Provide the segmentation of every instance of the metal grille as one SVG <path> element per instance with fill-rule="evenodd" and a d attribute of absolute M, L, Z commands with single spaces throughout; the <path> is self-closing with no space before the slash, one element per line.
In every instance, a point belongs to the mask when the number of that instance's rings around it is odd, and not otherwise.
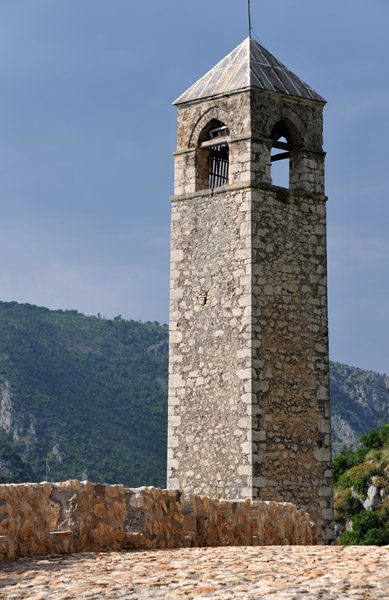
<path fill-rule="evenodd" d="M 229 153 L 228 144 L 220 144 L 211 147 L 209 155 L 209 188 L 221 187 L 223 185 L 228 183 L 229 173 Z"/>

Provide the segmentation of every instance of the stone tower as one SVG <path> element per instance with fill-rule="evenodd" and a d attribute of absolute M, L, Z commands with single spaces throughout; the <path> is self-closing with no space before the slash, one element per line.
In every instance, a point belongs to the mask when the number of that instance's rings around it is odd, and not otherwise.
<path fill-rule="evenodd" d="M 323 109 L 325 100 L 252 39 L 248 38 L 174 102 L 178 111 L 177 150 L 175 154 L 175 194 L 172 199 L 169 405 L 168 466 L 168 487 L 233 499 L 253 498 L 292 502 L 309 512 L 316 524 L 322 544 L 333 540 L 333 521 L 326 267 L 326 198 L 324 194 L 324 153 L 322 149 Z M 272 164 L 281 159 L 289 161 L 289 189 L 272 185 Z"/>

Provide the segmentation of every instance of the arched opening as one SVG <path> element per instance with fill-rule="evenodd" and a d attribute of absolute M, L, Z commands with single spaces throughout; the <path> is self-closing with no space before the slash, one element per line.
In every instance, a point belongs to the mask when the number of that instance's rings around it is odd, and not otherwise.
<path fill-rule="evenodd" d="M 274 125 L 271 135 L 271 139 L 274 140 L 271 149 L 271 179 L 272 185 L 288 188 L 290 187 L 291 171 L 291 164 L 290 162 L 291 152 L 295 146 L 294 141 L 295 137 L 293 133 L 290 125 L 285 118 Z"/>
<path fill-rule="evenodd" d="M 273 185 L 289 188 L 290 167 L 289 152 L 279 152 L 279 144 L 287 144 L 287 139 L 283 136 L 277 140 L 277 147 L 274 143 L 271 150 L 271 179 Z"/>
<path fill-rule="evenodd" d="M 229 137 L 229 131 L 226 125 L 219 120 L 213 119 L 203 130 L 199 138 L 196 166 L 196 190 L 213 189 L 228 184 L 229 180 L 229 147 L 228 143 Z"/>

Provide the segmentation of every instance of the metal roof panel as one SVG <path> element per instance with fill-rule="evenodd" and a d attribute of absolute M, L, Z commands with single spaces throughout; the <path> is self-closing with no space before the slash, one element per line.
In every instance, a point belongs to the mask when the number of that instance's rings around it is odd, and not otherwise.
<path fill-rule="evenodd" d="M 325 100 L 256 41 L 251 38 L 246 38 L 243 42 L 209 71 L 176 100 L 173 104 L 180 104 L 252 87 L 269 91 L 321 102 L 325 102 Z"/>

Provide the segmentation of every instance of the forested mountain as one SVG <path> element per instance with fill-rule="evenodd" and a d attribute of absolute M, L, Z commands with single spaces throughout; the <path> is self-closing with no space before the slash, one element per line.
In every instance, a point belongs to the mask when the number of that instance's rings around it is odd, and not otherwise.
<path fill-rule="evenodd" d="M 120 482 L 134 486 L 146 484 L 163 485 L 165 480 L 167 413 L 167 327 L 158 324 L 125 321 L 118 317 L 113 320 L 85 316 L 74 311 L 50 311 L 44 308 L 11 302 L 0 304 L 0 426 L 2 433 L 0 440 L 0 481 L 19 481 L 25 478 L 59 480 L 75 477 L 107 482 Z"/>
<path fill-rule="evenodd" d="M 112 320 L 85 316 L 75 311 L 54 311 L 26 304 L 0 302 L 0 482 L 35 480 L 63 480 L 72 477 L 95 481 L 123 483 L 132 486 L 148 484 L 164 486 L 166 465 L 168 328 L 157 323 L 143 323 L 124 320 L 119 316 Z M 338 364 L 331 364 L 331 380 L 334 448 L 339 451 L 342 447 L 357 446 L 360 435 L 389 421 L 389 377 Z"/>

